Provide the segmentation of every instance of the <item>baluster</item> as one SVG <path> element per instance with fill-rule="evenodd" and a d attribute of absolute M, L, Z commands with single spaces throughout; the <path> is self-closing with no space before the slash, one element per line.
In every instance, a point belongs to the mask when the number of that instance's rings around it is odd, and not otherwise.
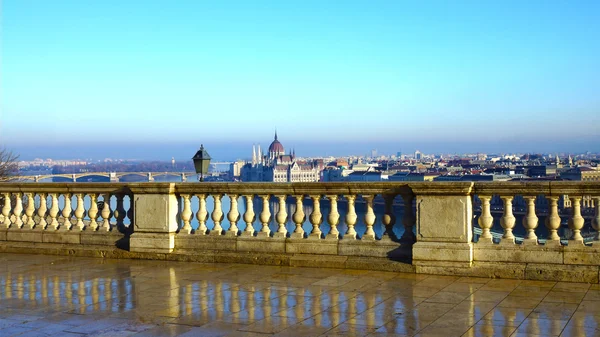
<path fill-rule="evenodd" d="M 192 228 L 190 224 L 190 221 L 192 216 L 192 212 L 190 202 L 190 195 L 188 194 L 184 194 L 180 196 L 183 198 L 183 209 L 181 213 L 181 217 L 183 222 L 183 226 L 180 232 L 180 233 L 191 234 L 192 232 Z"/>
<path fill-rule="evenodd" d="M 2 209 L 2 213 L 4 218 L 3 223 L 4 228 L 8 229 L 9 227 L 10 229 L 11 222 L 11 218 L 10 220 L 11 214 L 11 194 L 9 193 L 3 193 L 4 199 L 4 204 Z"/>
<path fill-rule="evenodd" d="M 117 224 L 117 228 L 119 232 L 124 233 L 125 231 L 124 221 L 126 214 L 126 212 L 124 208 L 124 194 L 118 194 L 116 195 L 117 201 L 116 208 L 114 212 L 114 215 L 116 219 Z"/>
<path fill-rule="evenodd" d="M 128 231 L 129 233 L 133 233 L 134 225 L 133 227 L 134 221 L 134 199 L 132 194 L 129 195 L 129 199 L 130 203 L 129 202 L 129 207 L 126 213 L 127 219 L 129 219 L 129 224 Z"/>
<path fill-rule="evenodd" d="M 482 229 L 482 233 L 479 239 L 478 243 L 493 243 L 493 238 L 491 234 L 490 230 L 493 224 L 493 218 L 491 214 L 490 208 L 490 204 L 491 196 L 480 195 L 479 198 L 481 201 L 482 211 L 481 209 L 481 214 L 478 219 L 478 223 L 481 229 Z"/>
<path fill-rule="evenodd" d="M 373 229 L 374 224 L 376 219 L 373 208 L 373 203 L 374 195 L 362 195 L 366 202 L 367 210 L 364 218 L 366 226 L 366 231 L 362 238 L 364 240 L 375 240 L 375 233 Z"/>
<path fill-rule="evenodd" d="M 99 196 L 95 193 L 89 194 L 90 198 L 90 207 L 88 211 L 88 215 L 90 219 L 90 223 L 89 226 L 92 231 L 94 231 L 98 230 L 99 224 L 98 226 L 97 219 L 99 214 L 98 210 L 97 201 L 97 196 Z"/>
<path fill-rule="evenodd" d="M 101 214 L 103 221 L 101 229 L 103 231 L 111 231 L 112 227 L 110 222 L 111 214 L 112 213 L 110 207 L 110 200 L 111 194 L 107 193 L 103 195 L 103 208 Z"/>
<path fill-rule="evenodd" d="M 560 238 L 557 232 L 560 227 L 561 218 L 558 213 L 558 204 L 559 196 L 549 196 L 545 198 L 547 198 L 549 205 L 549 213 L 545 221 L 546 226 L 549 232 L 549 235 L 546 241 L 546 245 L 560 245 Z"/>
<path fill-rule="evenodd" d="M 206 205 L 206 194 L 199 194 L 198 196 L 197 194 L 199 205 L 199 209 L 197 213 L 196 212 L 196 217 L 199 223 L 198 229 L 194 232 L 197 234 L 206 235 L 207 229 L 206 225 L 206 221 L 208 216 L 208 213 Z"/>
<path fill-rule="evenodd" d="M 416 218 L 413 211 L 413 202 L 415 195 L 412 193 L 403 193 L 402 196 L 404 207 L 404 213 L 403 220 L 404 232 L 401 238 L 401 242 L 408 243 L 412 243 L 416 242 L 416 237 L 413 231 L 416 222 Z"/>
<path fill-rule="evenodd" d="M 63 218 L 63 223 L 60 227 L 59 225 L 59 230 L 70 230 L 72 226 L 71 219 L 71 214 L 72 210 L 71 203 L 71 197 L 73 196 L 69 193 L 65 194 L 64 195 L 64 207 L 61 214 L 62 214 Z"/>
<path fill-rule="evenodd" d="M 59 226 L 59 221 L 58 223 L 57 217 L 59 213 L 58 201 L 58 197 L 57 193 L 50 193 L 51 199 L 51 207 L 49 211 L 49 216 L 50 214 L 51 221 L 49 225 L 55 230 L 58 230 Z"/>
<path fill-rule="evenodd" d="M 599 242 L 600 238 L 600 197 L 594 197 L 593 200 L 594 205 L 595 209 L 595 214 L 593 219 L 592 220 L 592 225 L 596 232 L 594 240 Z"/>
<path fill-rule="evenodd" d="M 271 214 L 269 208 L 269 195 L 263 195 L 261 196 L 263 203 L 262 210 L 260 216 L 260 220 L 262 224 L 262 226 L 261 230 L 258 234 L 258 236 L 266 237 L 270 236 L 270 230 L 268 226 L 270 220 Z"/>
<path fill-rule="evenodd" d="M 47 205 L 47 194 L 45 193 L 41 193 L 39 194 L 40 200 L 40 205 L 37 211 L 37 215 L 40 217 L 38 224 L 34 228 L 34 229 L 39 230 L 45 230 L 48 224 L 47 223 L 46 218 L 46 214 L 48 210 Z"/>
<path fill-rule="evenodd" d="M 393 202 L 396 195 L 390 194 L 383 195 L 385 202 L 385 208 L 384 215 L 382 218 L 382 222 L 385 226 L 385 230 L 382 236 L 382 240 L 388 240 L 397 239 L 393 231 L 393 226 L 395 225 L 396 219 L 393 209 Z"/>
<path fill-rule="evenodd" d="M 296 207 L 295 211 L 293 215 L 293 220 L 295 224 L 295 229 L 291 236 L 293 238 L 304 238 L 304 231 L 302 226 L 305 220 L 305 214 L 303 210 L 303 195 L 296 195 L 295 197 L 296 203 Z"/>
<path fill-rule="evenodd" d="M 35 226 L 35 222 L 33 216 L 33 215 L 35 211 L 35 205 L 34 194 L 29 192 L 24 195 L 27 197 L 27 206 L 25 210 L 26 219 L 26 223 L 29 228 L 29 229 L 33 229 Z"/>
<path fill-rule="evenodd" d="M 504 202 L 504 213 L 501 219 L 501 225 L 504 229 L 504 233 L 502 237 L 501 243 L 510 243 L 514 244 L 515 238 L 513 233 L 513 229 L 515 225 L 516 220 L 513 214 L 512 208 L 512 204 L 513 196 L 501 196 L 501 198 Z"/>
<path fill-rule="evenodd" d="M 535 211 L 535 204 L 536 196 L 525 196 L 524 199 L 526 200 L 527 208 L 526 215 L 523 219 L 523 225 L 527 231 L 526 235 L 523 242 L 525 244 L 537 244 L 537 235 L 535 234 L 535 230 L 538 225 L 538 218 Z"/>
<path fill-rule="evenodd" d="M 583 243 L 583 238 L 580 232 L 584 224 L 584 220 L 581 214 L 581 196 L 569 196 L 572 204 L 572 210 L 571 219 L 569 219 L 568 225 L 572 232 L 572 236 L 568 243 Z"/>
<path fill-rule="evenodd" d="M 286 204 L 286 195 L 280 195 L 279 197 L 278 195 L 279 203 L 279 209 L 276 216 L 276 220 L 278 224 L 278 228 L 277 233 L 274 234 L 274 237 L 285 238 L 287 235 L 287 230 L 285 226 L 285 224 L 287 219 Z"/>
<path fill-rule="evenodd" d="M 244 215 L 244 220 L 246 223 L 246 227 L 243 233 L 241 234 L 244 236 L 253 236 L 255 230 L 253 226 L 253 222 L 255 221 L 255 214 L 253 208 L 253 195 L 245 195 L 244 197 L 246 201 L 246 211 Z"/>
<path fill-rule="evenodd" d="M 230 210 L 228 213 L 228 219 L 230 223 L 230 226 L 226 234 L 230 236 L 237 236 L 239 231 L 237 224 L 240 218 L 240 214 L 238 208 L 238 194 L 229 194 L 230 204 Z"/>
<path fill-rule="evenodd" d="M 338 210 L 337 200 L 338 196 L 336 195 L 329 195 L 327 196 L 330 201 L 331 209 L 328 218 L 328 222 L 331 228 L 329 232 L 326 237 L 326 239 L 330 239 L 339 240 L 339 232 L 337 227 L 338 225 L 340 216 Z"/>
<path fill-rule="evenodd" d="M 322 214 L 320 210 L 320 201 L 321 195 L 315 196 L 310 196 L 313 201 L 313 211 L 310 216 L 309 219 L 313 227 L 311 233 L 309 234 L 309 238 L 316 239 L 320 239 L 322 234 L 320 227 L 322 220 Z"/>
<path fill-rule="evenodd" d="M 15 206 L 13 210 L 13 215 L 15 216 L 15 220 L 14 225 L 15 223 L 18 229 L 19 229 L 23 227 L 22 215 L 23 211 L 22 197 L 22 193 L 15 193 Z"/>
<path fill-rule="evenodd" d="M 84 229 L 85 225 L 83 221 L 83 217 L 85 212 L 84 204 L 83 195 L 82 193 L 78 193 L 77 195 L 76 193 L 77 201 L 77 207 L 74 213 L 77 220 L 76 225 L 80 231 Z"/>
<path fill-rule="evenodd" d="M 350 239 L 356 239 L 357 233 L 355 230 L 355 225 L 357 221 L 357 215 L 355 209 L 355 205 L 356 195 L 348 195 L 346 197 L 348 201 L 348 211 L 346 215 L 346 223 L 348 227 L 347 233 L 344 238 L 345 239 L 346 237 Z"/>
<path fill-rule="evenodd" d="M 214 204 L 214 209 L 211 216 L 214 223 L 214 225 L 213 230 L 210 231 L 210 235 L 221 235 L 223 230 L 221 223 L 224 217 L 224 213 L 222 211 L 222 206 L 221 202 L 222 194 L 215 194 L 214 196 L 213 194 Z"/>

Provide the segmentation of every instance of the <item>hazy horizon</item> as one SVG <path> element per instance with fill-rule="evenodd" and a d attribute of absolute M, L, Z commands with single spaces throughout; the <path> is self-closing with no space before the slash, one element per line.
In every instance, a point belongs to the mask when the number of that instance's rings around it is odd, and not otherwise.
<path fill-rule="evenodd" d="M 523 144 L 518 140 L 496 144 L 483 144 L 475 142 L 453 142 L 449 141 L 444 143 L 428 142 L 373 142 L 365 143 L 358 141 L 334 142 L 324 143 L 301 141 L 289 141 L 279 138 L 285 148 L 286 153 L 293 149 L 298 157 L 308 157 L 331 156 L 340 157 L 352 155 L 370 155 L 372 149 L 377 150 L 378 155 L 394 155 L 398 152 L 405 154 L 413 154 L 416 149 L 426 154 L 440 154 L 493 153 L 497 154 L 520 153 L 584 153 L 588 151 L 595 153 L 599 151 L 588 145 L 590 141 L 580 140 L 579 146 L 559 144 L 548 144 L 542 147 Z M 97 143 L 48 145 L 42 144 L 33 146 L 18 145 L 8 149 L 20 155 L 20 160 L 32 160 L 36 158 L 101 160 L 107 158 L 118 159 L 170 161 L 173 156 L 177 161 L 191 160 L 201 143 L 181 142 L 179 143 L 156 143 L 134 144 Z M 264 153 L 272 140 L 257 142 L 219 142 L 211 141 L 202 143 L 215 161 L 249 160 L 252 155 L 252 145 L 260 144 Z"/>

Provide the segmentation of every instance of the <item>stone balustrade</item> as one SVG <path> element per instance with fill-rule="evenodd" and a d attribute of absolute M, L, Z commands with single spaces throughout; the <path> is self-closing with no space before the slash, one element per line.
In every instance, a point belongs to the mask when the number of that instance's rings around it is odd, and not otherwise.
<path fill-rule="evenodd" d="M 10 242 L 34 243 L 48 248 L 48 244 L 78 244 L 86 246 L 91 250 L 95 246 L 116 245 L 125 235 L 129 235 L 132 229 L 129 225 L 133 216 L 133 207 L 125 208 L 125 200 L 131 198 L 131 193 L 124 185 L 85 183 L 64 184 L 58 183 L 43 183 L 39 184 L 26 183 L 22 184 L 1 184 L 0 189 L 0 204 L 1 208 L 0 223 L 0 240 Z M 124 243 L 123 248 L 128 247 Z"/>
<path fill-rule="evenodd" d="M 598 237 L 600 218 L 600 184 L 587 182 L 411 182 L 377 183 L 178 183 L 10 183 L 0 184 L 0 251 L 49 253 L 216 262 L 228 262 L 406 271 L 422 273 L 531 279 L 599 282 L 600 253 Z M 560 198 L 569 200 L 569 214 L 560 211 Z M 490 206 L 492 200 L 502 200 L 501 213 Z M 582 212 L 582 207 L 593 207 L 593 213 Z M 517 209 L 512 202 L 518 199 L 521 206 Z"/>

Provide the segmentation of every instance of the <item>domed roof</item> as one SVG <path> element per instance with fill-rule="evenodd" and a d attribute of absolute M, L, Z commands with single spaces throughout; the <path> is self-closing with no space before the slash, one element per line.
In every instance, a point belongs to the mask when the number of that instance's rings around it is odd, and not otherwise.
<path fill-rule="evenodd" d="M 278 141 L 277 137 L 277 133 L 275 131 L 275 135 L 274 140 L 270 145 L 268 150 L 270 154 L 271 153 L 283 154 L 285 153 L 283 145 Z"/>

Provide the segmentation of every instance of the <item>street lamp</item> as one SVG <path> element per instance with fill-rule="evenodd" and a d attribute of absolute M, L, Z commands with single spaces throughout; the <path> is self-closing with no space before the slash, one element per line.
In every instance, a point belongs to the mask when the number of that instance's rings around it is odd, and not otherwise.
<path fill-rule="evenodd" d="M 208 173 L 209 164 L 211 159 L 210 155 L 207 152 L 204 148 L 202 144 L 201 145 L 201 146 L 192 159 L 193 160 L 196 173 L 200 175 L 199 180 L 199 181 L 203 181 L 203 175 L 207 173 Z"/>

